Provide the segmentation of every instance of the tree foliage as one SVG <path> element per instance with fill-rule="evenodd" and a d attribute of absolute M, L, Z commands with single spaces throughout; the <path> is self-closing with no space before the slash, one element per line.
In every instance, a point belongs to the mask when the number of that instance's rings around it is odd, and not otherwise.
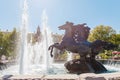
<path fill-rule="evenodd" d="M 3 34 L 0 30 L 0 57 L 2 53 L 3 43 Z"/>
<path fill-rule="evenodd" d="M 14 30 L 11 32 L 7 32 L 9 31 L 4 32 L 0 31 L 0 57 L 3 55 L 8 56 L 6 57 L 13 56 L 16 46 L 16 44 L 17 40 L 16 42 L 17 38 L 16 40 L 17 33 L 15 27 Z"/>
<path fill-rule="evenodd" d="M 93 41 L 98 40 L 96 39 L 102 40 L 113 43 L 113 44 L 118 45 L 119 45 L 119 47 L 118 47 L 115 49 L 114 50 L 120 51 L 120 39 L 120 34 L 116 34 L 116 32 L 113 28 L 112 30 L 112 27 L 108 26 L 101 25 L 97 26 L 90 32 L 90 34 L 88 40 L 92 42 Z M 112 52 L 113 50 L 106 50 L 104 51 L 100 54 L 98 55 L 103 59 L 108 59 L 112 58 Z"/>
<path fill-rule="evenodd" d="M 114 34 L 110 36 L 112 37 L 111 38 L 110 42 L 111 42 L 118 45 L 120 44 L 120 34 Z"/>
<path fill-rule="evenodd" d="M 112 59 L 113 55 L 113 53 L 112 55 L 113 50 L 105 50 L 103 53 L 99 54 L 100 58 L 103 59 Z"/>
<path fill-rule="evenodd" d="M 116 32 L 116 31 L 112 29 L 113 28 L 109 26 L 99 25 L 100 26 L 96 26 L 91 32 L 88 39 L 89 41 L 93 41 L 97 40 L 97 39 L 106 41 L 110 41 L 112 35 L 117 33 Z"/>

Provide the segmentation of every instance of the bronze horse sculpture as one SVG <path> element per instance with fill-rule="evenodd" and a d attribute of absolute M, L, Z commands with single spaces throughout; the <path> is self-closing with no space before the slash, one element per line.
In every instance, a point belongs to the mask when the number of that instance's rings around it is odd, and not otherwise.
<path fill-rule="evenodd" d="M 72 24 L 74 23 L 69 22 L 65 22 L 67 23 L 63 25 L 58 27 L 60 30 L 65 30 L 65 34 L 61 42 L 62 43 L 55 43 L 49 47 L 49 50 L 51 50 L 51 56 L 53 56 L 52 53 L 54 47 L 62 51 L 64 50 L 71 51 L 73 53 L 78 53 L 81 57 L 81 59 L 84 59 L 86 55 L 90 53 L 91 49 L 90 48 L 86 43 L 85 45 L 86 39 L 85 41 L 84 37 L 85 36 L 81 37 L 82 35 L 79 33 L 77 33 L 77 30 L 79 30 L 79 26 L 77 29 L 77 27 Z M 80 28 L 83 27 L 84 27 L 84 29 L 88 28 L 83 26 L 86 24 L 80 24 Z M 88 32 L 81 32 L 82 34 L 86 34 Z M 79 38 L 75 36 L 81 36 Z"/>
<path fill-rule="evenodd" d="M 111 43 L 100 40 L 97 40 L 93 42 L 88 42 L 87 40 L 89 35 L 90 29 L 87 25 L 86 27 L 86 23 L 75 25 L 71 22 L 65 22 L 67 23 L 63 25 L 58 27 L 60 31 L 61 30 L 65 30 L 65 32 L 64 37 L 63 37 L 61 42 L 59 43 L 55 43 L 49 47 L 49 50 L 51 50 L 50 54 L 52 58 L 53 56 L 52 51 L 53 53 L 53 48 L 56 48 L 60 50 L 61 51 L 65 51 L 65 50 L 69 51 L 73 53 L 78 53 L 80 55 L 80 59 L 68 61 L 69 62 L 65 63 L 65 66 L 68 71 L 72 73 L 78 73 L 93 72 L 97 73 L 107 71 L 107 70 L 102 64 L 95 60 L 95 56 L 101 51 L 105 49 L 113 49 L 115 46 Z M 86 56 L 89 55 L 89 57 Z"/>

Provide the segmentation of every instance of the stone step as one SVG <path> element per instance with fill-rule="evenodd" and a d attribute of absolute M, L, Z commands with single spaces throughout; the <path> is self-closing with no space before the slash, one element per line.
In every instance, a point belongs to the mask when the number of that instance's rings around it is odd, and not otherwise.
<path fill-rule="evenodd" d="M 79 80 L 79 76 L 71 74 L 70 76 L 70 74 L 66 75 L 68 74 L 65 74 L 61 75 L 14 75 L 11 77 L 7 79 L 10 80 Z"/>
<path fill-rule="evenodd" d="M 120 72 L 115 72 L 117 73 L 109 73 L 99 74 L 89 73 L 81 74 L 79 77 L 80 80 L 120 80 Z"/>
<path fill-rule="evenodd" d="M 79 75 L 69 74 L 64 74 L 62 75 L 47 75 L 42 79 L 45 80 L 79 80 Z"/>
<path fill-rule="evenodd" d="M 42 80 L 44 76 L 45 75 L 15 75 L 9 78 L 7 79 L 10 80 Z"/>
<path fill-rule="evenodd" d="M 86 73 L 78 75 L 74 74 L 63 74 L 57 75 L 59 74 L 55 75 L 33 75 L 35 74 L 31 75 L 0 75 L 0 80 L 120 80 L 120 72 L 115 72 L 117 73 L 108 73 L 100 74 L 90 73 Z"/>

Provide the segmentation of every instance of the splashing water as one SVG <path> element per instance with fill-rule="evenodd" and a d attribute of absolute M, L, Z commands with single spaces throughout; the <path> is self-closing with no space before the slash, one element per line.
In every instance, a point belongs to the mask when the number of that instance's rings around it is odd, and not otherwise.
<path fill-rule="evenodd" d="M 51 33 L 48 27 L 47 22 L 48 18 L 47 17 L 46 12 L 44 9 L 42 16 L 42 28 L 41 35 L 42 33 L 42 38 L 41 42 L 36 43 L 35 45 L 31 45 L 31 43 L 27 44 L 27 37 L 28 31 L 27 33 L 28 27 L 28 13 L 27 8 L 28 8 L 27 4 L 27 0 L 25 0 L 24 3 L 23 11 L 22 20 L 22 24 L 21 39 L 21 49 L 20 64 L 20 68 L 19 70 L 20 74 L 24 74 L 28 73 L 29 70 L 27 70 L 31 68 L 30 67 L 32 64 L 37 66 L 40 65 L 43 67 L 44 67 L 45 71 L 45 73 L 49 73 L 49 69 L 51 62 L 52 64 L 52 59 L 50 57 L 48 53 L 49 53 L 48 50 L 48 45 L 52 44 L 53 43 L 52 40 Z M 48 40 L 49 38 L 49 42 Z"/>
<path fill-rule="evenodd" d="M 27 0 L 24 0 L 24 4 L 23 7 L 24 5 L 23 9 L 22 20 L 21 33 L 21 39 L 20 37 L 21 43 L 21 47 L 20 54 L 21 52 L 20 57 L 20 64 L 19 73 L 22 74 L 28 71 L 26 71 L 27 69 L 27 65 L 28 67 L 27 61 L 28 63 L 27 59 L 28 60 L 26 56 L 28 55 L 27 48 L 27 37 L 28 31 L 27 33 L 28 27 L 28 13 L 27 8 L 28 10 Z"/>
<path fill-rule="evenodd" d="M 65 72 L 64 69 L 65 70 L 63 66 L 63 64 L 55 64 L 53 63 L 53 59 L 51 58 L 49 53 L 51 52 L 48 52 L 48 45 L 49 45 L 53 44 L 52 39 L 51 31 L 49 29 L 47 23 L 48 18 L 46 14 L 46 12 L 44 9 L 42 16 L 41 15 L 42 20 L 41 27 L 42 27 L 41 34 L 42 35 L 41 38 L 43 38 L 39 41 L 41 42 L 38 42 L 33 45 L 31 39 L 30 42 L 32 43 L 28 43 L 27 37 L 28 33 L 28 9 L 27 0 L 24 0 L 23 10 L 22 17 L 22 24 L 20 34 L 21 32 L 20 39 L 20 57 L 19 55 L 20 59 L 19 64 L 14 65 L 9 67 L 6 69 L 2 71 L 0 71 L 0 74 L 8 75 L 11 74 L 23 74 L 21 75 L 28 74 L 51 74 L 51 73 L 55 74 L 59 72 L 59 73 L 63 73 Z M 61 68 L 62 70 L 60 70 Z"/>
<path fill-rule="evenodd" d="M 72 59 L 72 53 L 71 52 L 67 52 L 67 61 L 73 60 Z"/>

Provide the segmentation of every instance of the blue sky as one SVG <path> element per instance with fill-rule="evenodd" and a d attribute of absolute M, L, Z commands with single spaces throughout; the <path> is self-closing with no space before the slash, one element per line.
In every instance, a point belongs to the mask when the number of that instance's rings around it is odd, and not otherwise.
<path fill-rule="evenodd" d="M 106 26 L 110 26 L 118 32 L 120 32 L 120 0 L 28 0 L 28 4 L 29 8 L 28 10 L 29 18 L 29 31 L 35 32 L 37 26 L 41 24 L 41 16 L 44 9 L 45 9 L 48 17 L 48 24 L 53 33 L 61 33 L 61 31 L 59 31 L 57 27 L 63 24 L 67 21 L 70 21 L 76 24 L 83 23 L 87 23 L 88 26 L 92 29 L 96 26 L 102 24 Z M 19 28 L 21 24 L 22 9 L 23 1 L 24 0 L 1 0 L 0 3 L 0 29 L 2 30 L 6 30 L 8 29 L 9 31 L 13 29 L 13 27 Z"/>

